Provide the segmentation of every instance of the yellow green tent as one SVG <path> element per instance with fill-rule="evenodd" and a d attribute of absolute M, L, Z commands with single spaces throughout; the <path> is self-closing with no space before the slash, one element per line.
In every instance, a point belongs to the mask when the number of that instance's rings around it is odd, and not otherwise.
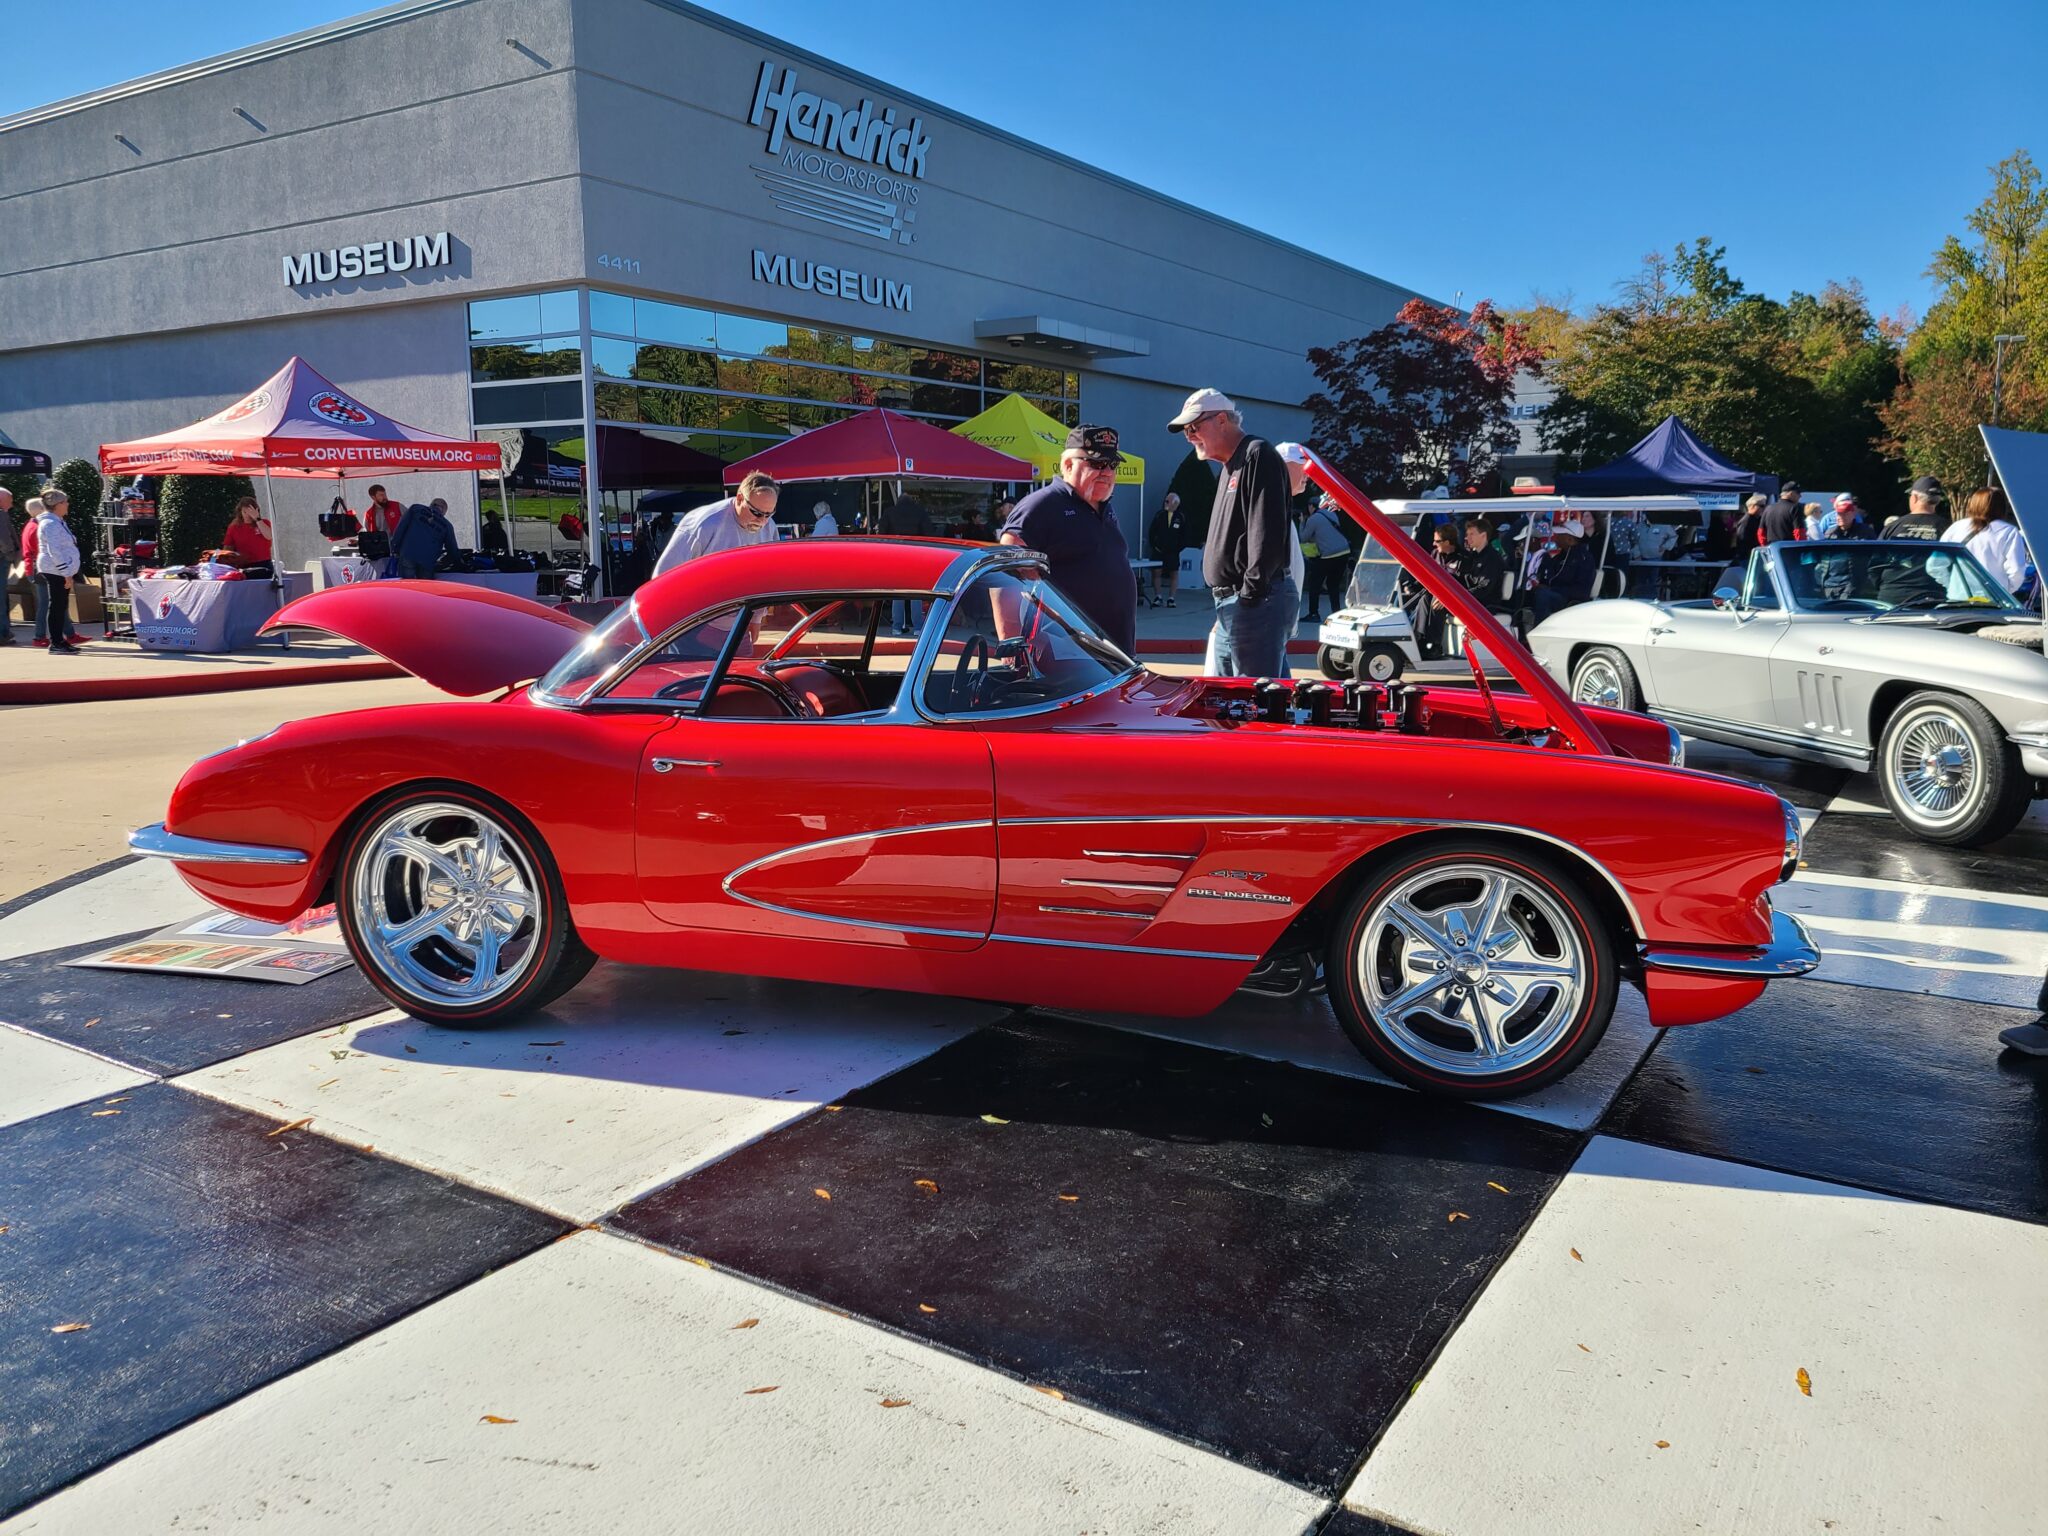
<path fill-rule="evenodd" d="M 952 428 L 953 432 L 990 448 L 1031 462 L 1037 472 L 1036 479 L 1048 479 L 1055 475 L 1068 428 L 1019 394 L 1011 393 L 975 417 Z M 1117 485 L 1141 485 L 1145 478 L 1144 461 L 1139 457 L 1126 453 L 1117 473 Z"/>

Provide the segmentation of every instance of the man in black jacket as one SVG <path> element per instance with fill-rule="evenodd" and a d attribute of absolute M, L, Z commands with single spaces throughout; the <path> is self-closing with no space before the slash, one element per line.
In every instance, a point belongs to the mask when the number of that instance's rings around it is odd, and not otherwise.
<path fill-rule="evenodd" d="M 1456 558 L 1455 567 L 1459 582 L 1489 611 L 1500 609 L 1503 603 L 1503 579 L 1506 567 L 1502 554 L 1492 546 L 1489 530 L 1483 520 L 1476 517 L 1465 522 L 1462 547 Z"/>
<path fill-rule="evenodd" d="M 1210 640 L 1210 672 L 1216 676 L 1287 677 L 1286 644 L 1297 622 L 1299 595 L 1291 571 L 1290 483 L 1285 462 L 1271 443 L 1245 432 L 1241 415 L 1231 399 L 1211 387 L 1194 391 L 1167 428 L 1183 435 L 1200 458 L 1221 465 L 1203 557 L 1204 577 L 1215 599 L 1215 621 Z"/>
<path fill-rule="evenodd" d="M 1801 500 L 1801 489 L 1795 482 L 1787 481 L 1781 487 L 1778 499 L 1763 510 L 1761 521 L 1764 543 L 1769 544 L 1804 539 L 1805 522 Z"/>

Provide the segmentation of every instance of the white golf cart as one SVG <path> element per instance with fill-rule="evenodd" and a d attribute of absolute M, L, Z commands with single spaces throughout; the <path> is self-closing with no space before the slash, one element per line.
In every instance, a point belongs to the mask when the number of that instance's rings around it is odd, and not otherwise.
<path fill-rule="evenodd" d="M 1627 577 L 1607 561 L 1613 513 L 1637 514 L 1645 521 L 1703 531 L 1706 515 L 1697 499 L 1687 496 L 1575 497 L 1527 495 L 1504 498 L 1457 498 L 1379 502 L 1378 507 L 1411 539 L 1421 524 L 1425 540 L 1433 537 L 1435 523 L 1446 517 L 1457 527 L 1473 516 L 1513 534 L 1515 542 L 1505 560 L 1501 592 L 1484 596 L 1490 610 L 1513 628 L 1517 593 L 1555 519 L 1570 512 L 1588 523 L 1598 573 L 1593 598 L 1623 596 Z M 1318 628 L 1318 666 L 1326 677 L 1391 681 L 1425 660 L 1414 633 L 1397 562 L 1369 535 L 1359 553 L 1344 605 Z M 1461 629 L 1453 624 L 1445 638 L 1444 656 L 1462 655 Z"/>

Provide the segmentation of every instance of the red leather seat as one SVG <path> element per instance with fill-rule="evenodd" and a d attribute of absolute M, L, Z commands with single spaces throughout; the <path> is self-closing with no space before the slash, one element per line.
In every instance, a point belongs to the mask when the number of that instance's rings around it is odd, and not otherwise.
<path fill-rule="evenodd" d="M 774 680 L 797 699 L 807 712 L 820 718 L 860 712 L 867 707 L 854 685 L 841 675 L 824 667 L 809 665 L 775 667 Z"/>

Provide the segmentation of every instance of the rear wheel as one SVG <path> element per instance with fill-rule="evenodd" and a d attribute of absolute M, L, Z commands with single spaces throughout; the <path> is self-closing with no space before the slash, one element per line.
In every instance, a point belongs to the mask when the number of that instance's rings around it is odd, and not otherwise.
<path fill-rule="evenodd" d="M 2025 815 L 2031 798 L 2031 784 L 2012 745 L 1994 717 L 1972 698 L 1925 690 L 1910 696 L 1890 718 L 1882 735 L 1875 764 L 1886 801 L 1896 819 L 1923 840 L 1944 845 L 1981 846 L 2007 836 Z"/>
<path fill-rule="evenodd" d="M 1354 896 L 1332 934 L 1326 967 L 1329 996 L 1348 1035 L 1379 1068 L 1418 1088 L 1456 1098 L 1504 1098 L 1542 1089 L 1572 1071 L 1602 1038 L 1615 1005 L 1619 978 L 1612 939 L 1577 879 L 1556 860 L 1491 840 L 1473 839 L 1430 846 L 1383 866 Z"/>
<path fill-rule="evenodd" d="M 1320 645 L 1317 655 L 1318 667 L 1324 677 L 1335 680 L 1352 678 L 1355 654 L 1351 649 L 1327 645 Z"/>
<path fill-rule="evenodd" d="M 346 941 L 361 970 L 386 997 L 415 1016 L 432 1022 L 473 1026 L 501 1022 L 545 1004 L 579 981 L 595 958 L 573 933 L 558 872 L 543 845 L 517 818 L 475 793 L 450 786 L 401 792 L 376 805 L 361 819 L 343 854 L 338 876 L 338 912 Z"/>
<path fill-rule="evenodd" d="M 1384 683 L 1399 679 L 1405 669 L 1406 659 L 1400 647 L 1389 644 L 1371 644 L 1363 647 L 1357 657 L 1354 676 L 1362 680 Z"/>
<path fill-rule="evenodd" d="M 1643 698 L 1639 680 L 1631 663 L 1620 651 L 1607 647 L 1594 647 L 1586 652 L 1573 667 L 1571 679 L 1572 698 L 1576 701 L 1641 713 Z"/>

